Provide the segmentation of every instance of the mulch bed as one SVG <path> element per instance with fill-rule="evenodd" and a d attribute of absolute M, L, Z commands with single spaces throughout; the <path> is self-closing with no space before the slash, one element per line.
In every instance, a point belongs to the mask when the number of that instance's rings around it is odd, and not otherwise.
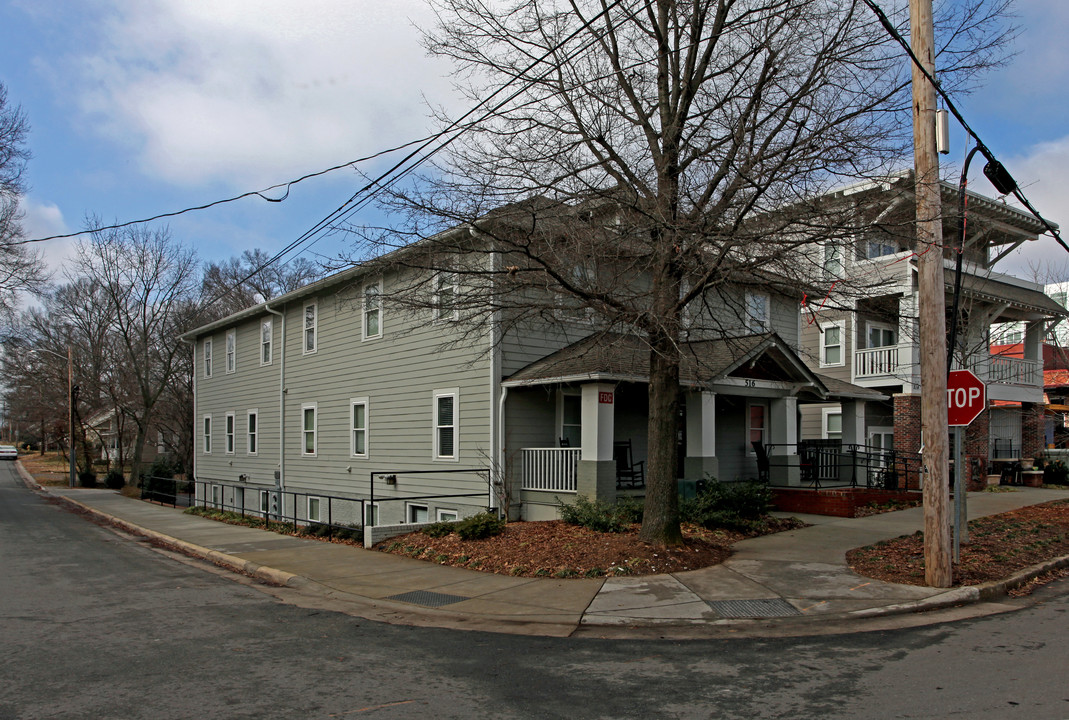
<path fill-rule="evenodd" d="M 560 521 L 510 522 L 502 534 L 481 540 L 463 541 L 455 533 L 437 539 L 418 532 L 385 540 L 375 546 L 378 550 L 446 565 L 512 576 L 572 578 L 657 574 L 692 570 L 722 563 L 730 554 L 732 544 L 744 538 L 802 527 L 804 523 L 793 518 L 783 519 L 769 518 L 762 532 L 748 534 L 724 530 L 707 530 L 698 526 L 683 526 L 685 545 L 677 548 L 657 548 L 638 540 L 638 524 L 621 533 L 602 533 Z"/>
<path fill-rule="evenodd" d="M 1069 555 L 1069 501 L 1063 500 L 1027 507 L 1001 514 L 969 521 L 969 543 L 961 545 L 960 562 L 953 567 L 954 586 L 974 585 L 1005 578 L 1029 566 L 1061 556 Z M 923 533 L 913 534 L 847 552 L 847 563 L 859 574 L 876 579 L 901 584 L 924 585 Z"/>

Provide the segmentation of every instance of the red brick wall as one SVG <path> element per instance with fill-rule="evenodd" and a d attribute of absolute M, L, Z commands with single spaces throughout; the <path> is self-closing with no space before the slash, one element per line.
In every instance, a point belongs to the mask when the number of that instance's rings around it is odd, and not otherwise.
<path fill-rule="evenodd" d="M 910 496 L 900 492 L 871 489 L 854 489 L 850 488 L 838 489 L 816 490 L 773 488 L 773 504 L 780 511 L 854 518 L 856 508 L 875 502 L 885 503 L 895 499 L 900 499 Z"/>
<path fill-rule="evenodd" d="M 907 455 L 916 453 L 920 450 L 921 430 L 921 396 L 917 394 L 895 394 L 893 398 L 894 408 L 894 443 L 896 452 Z M 909 489 L 919 489 L 918 475 L 911 473 L 907 479 Z"/>
<path fill-rule="evenodd" d="M 983 490 L 986 486 L 986 477 L 988 470 L 988 466 L 990 439 L 989 427 L 990 423 L 990 411 L 985 409 L 966 429 L 963 451 L 965 458 L 968 473 L 965 477 L 968 491 L 976 491 Z"/>
<path fill-rule="evenodd" d="M 1042 405 L 1031 403 L 1022 403 L 1022 458 L 1035 458 L 1044 448 L 1044 429 Z"/>

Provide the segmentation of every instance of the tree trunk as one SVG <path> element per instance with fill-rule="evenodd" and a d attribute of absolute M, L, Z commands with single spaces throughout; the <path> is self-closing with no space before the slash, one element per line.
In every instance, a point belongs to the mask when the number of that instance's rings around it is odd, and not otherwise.
<path fill-rule="evenodd" d="M 651 338 L 648 434 L 648 469 L 644 514 L 639 539 L 657 546 L 677 546 L 683 543 L 679 522 L 678 490 L 676 477 L 677 439 L 679 407 L 679 348 L 677 338 L 669 337 L 666 332 Z"/>
<path fill-rule="evenodd" d="M 147 434 L 147 423 L 140 421 L 136 423 L 137 429 L 134 443 L 133 454 L 131 461 L 131 466 L 130 479 L 128 484 L 136 486 L 141 471 L 143 450 Z"/>

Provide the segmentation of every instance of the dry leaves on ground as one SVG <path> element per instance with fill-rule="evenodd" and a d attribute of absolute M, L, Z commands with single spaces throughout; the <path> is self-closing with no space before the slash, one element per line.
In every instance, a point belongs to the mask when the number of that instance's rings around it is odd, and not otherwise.
<path fill-rule="evenodd" d="M 973 585 L 1006 578 L 1015 572 L 1040 562 L 1069 554 L 1069 501 L 1062 500 L 1022 508 L 1002 514 L 975 519 L 969 523 L 969 543 L 961 545 L 960 562 L 954 566 L 954 585 Z M 847 555 L 848 564 L 859 574 L 888 582 L 917 585 L 924 585 L 924 560 L 923 534 L 913 534 L 850 551 Z"/>
<path fill-rule="evenodd" d="M 638 524 L 623 533 L 602 533 L 561 521 L 509 522 L 502 534 L 485 539 L 465 541 L 453 534 L 437 539 L 418 532 L 389 539 L 376 545 L 379 550 L 447 565 L 513 576 L 570 578 L 657 574 L 692 570 L 721 563 L 730 555 L 730 546 L 749 535 L 725 530 L 709 530 L 696 526 L 684 526 L 685 544 L 678 548 L 656 548 L 638 540 Z M 801 527 L 805 524 L 793 518 L 786 519 L 768 518 L 764 534 Z"/>

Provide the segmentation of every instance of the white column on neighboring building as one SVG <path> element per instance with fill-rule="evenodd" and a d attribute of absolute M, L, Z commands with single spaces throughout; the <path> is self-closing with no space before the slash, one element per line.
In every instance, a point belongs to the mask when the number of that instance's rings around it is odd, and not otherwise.
<path fill-rule="evenodd" d="M 771 399 L 770 403 L 769 436 L 771 466 L 770 471 L 770 480 L 776 485 L 797 485 L 800 481 L 799 459 L 797 451 L 798 433 L 798 417 L 797 398 L 792 396 Z"/>
<path fill-rule="evenodd" d="M 581 386 L 581 455 L 577 470 L 577 492 L 593 500 L 608 502 L 615 498 L 616 488 L 616 475 L 613 455 L 615 386 L 607 383 L 591 383 Z"/>
<path fill-rule="evenodd" d="M 708 476 L 716 477 L 718 473 L 718 462 L 716 456 L 716 392 L 693 391 L 687 393 L 686 404 L 686 455 L 684 463 L 684 472 L 686 479 L 700 480 Z"/>
<path fill-rule="evenodd" d="M 903 392 L 912 393 L 919 392 L 919 342 L 917 294 L 913 292 L 902 296 L 899 301 L 899 325 L 898 329 L 899 367 L 896 376 L 903 381 Z"/>
<path fill-rule="evenodd" d="M 866 446 L 865 407 L 865 400 L 842 400 L 841 405 L 842 432 L 841 437 L 843 451 L 840 464 L 840 481 L 849 483 L 853 478 L 860 484 L 864 484 L 866 480 L 865 465 L 856 463 L 856 457 L 851 446 Z M 859 452 L 864 452 L 863 448 L 859 448 Z"/>

